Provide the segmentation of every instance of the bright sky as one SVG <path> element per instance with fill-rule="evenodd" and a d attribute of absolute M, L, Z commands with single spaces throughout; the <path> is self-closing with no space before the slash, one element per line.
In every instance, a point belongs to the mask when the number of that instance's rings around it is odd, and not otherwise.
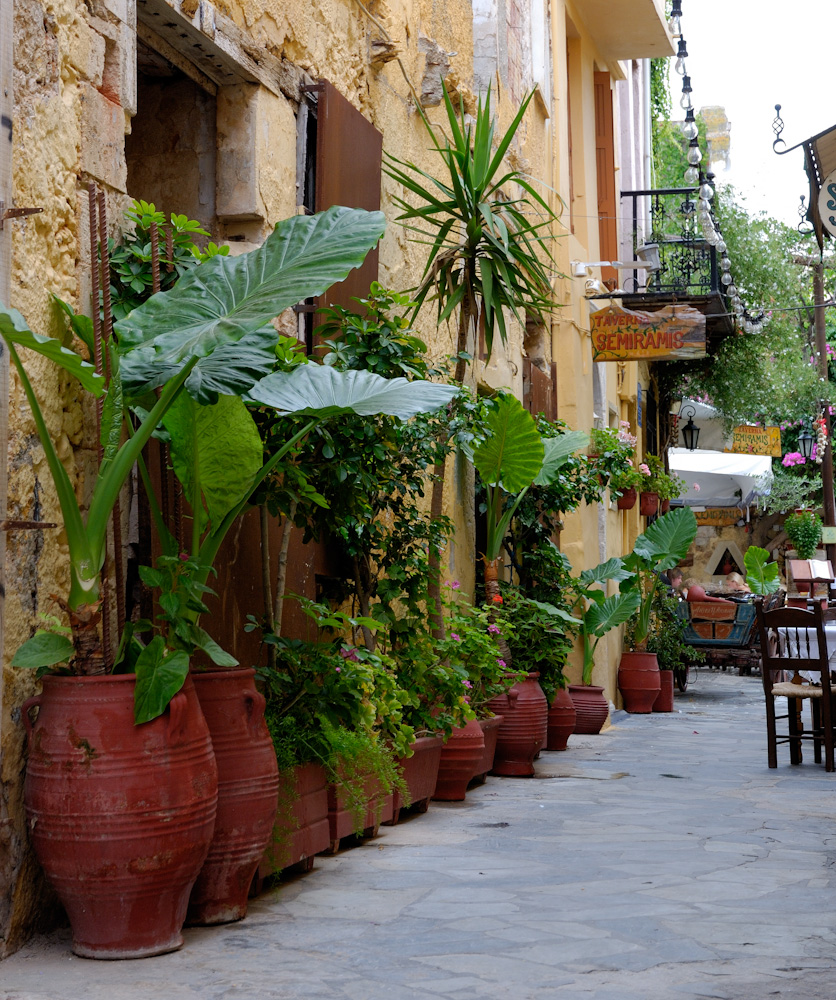
<path fill-rule="evenodd" d="M 682 30 L 688 46 L 687 70 L 691 78 L 695 110 L 708 105 L 723 105 L 731 124 L 731 168 L 718 174 L 717 183 L 730 182 L 743 194 L 748 211 L 762 210 L 790 224 L 798 224 L 799 195 L 809 196 L 801 149 L 781 157 L 772 152 L 774 104 L 781 104 L 785 126 L 783 137 L 789 147 L 836 124 L 831 43 L 836 35 L 836 0 L 726 0 L 710 3 L 705 0 L 683 0 Z M 685 117 L 679 108 L 681 78 L 671 71 L 671 86 L 674 117 Z"/>

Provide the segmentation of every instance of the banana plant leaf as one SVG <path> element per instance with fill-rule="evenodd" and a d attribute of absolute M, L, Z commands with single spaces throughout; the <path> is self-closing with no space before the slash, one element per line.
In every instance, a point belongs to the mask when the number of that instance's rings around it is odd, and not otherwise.
<path fill-rule="evenodd" d="M 408 419 L 420 413 L 433 411 L 448 403 L 461 391 L 455 386 L 419 380 L 408 381 L 404 378 L 386 379 L 366 370 L 340 372 L 331 367 L 309 363 L 298 367 L 289 373 L 281 372 L 269 375 L 254 386 L 248 394 L 249 400 L 269 406 L 281 413 L 317 416 L 323 418 L 350 413 L 362 415 L 383 414 Z"/>
<path fill-rule="evenodd" d="M 508 393 L 499 396 L 487 417 L 486 424 L 489 434 L 473 451 L 473 462 L 483 482 L 489 485 L 500 484 L 508 493 L 515 494 L 531 486 L 542 469 L 545 451 L 542 439 L 531 415 L 514 396 Z"/>
<path fill-rule="evenodd" d="M 243 336 L 239 342 L 219 347 L 209 355 L 201 358 L 185 382 L 185 390 L 199 403 L 206 405 L 214 404 L 220 395 L 243 395 L 257 382 L 269 374 L 276 362 L 275 349 L 279 335 L 271 324 Z M 121 373 L 125 395 L 130 400 L 140 400 L 150 391 L 166 383 L 181 367 L 180 363 L 163 361 L 152 344 L 147 344 L 128 352 L 121 357 Z"/>
<path fill-rule="evenodd" d="M 217 255 L 182 276 L 171 291 L 157 293 L 115 325 L 122 353 L 152 343 L 164 362 L 181 362 L 193 356 L 202 357 L 223 346 L 240 341 L 245 334 L 258 330 L 291 305 L 322 292 L 360 265 L 385 231 L 384 214 L 336 206 L 314 216 L 295 216 L 279 223 L 263 245 L 254 251 L 235 257 Z"/>
<path fill-rule="evenodd" d="M 82 387 L 97 397 L 101 396 L 105 388 L 105 379 L 96 372 L 94 366 L 81 359 L 79 355 L 65 347 L 56 339 L 36 334 L 30 330 L 24 318 L 17 310 L 7 307 L 0 301 L 0 335 L 8 343 L 28 348 L 49 359 L 58 365 L 79 381 Z"/>

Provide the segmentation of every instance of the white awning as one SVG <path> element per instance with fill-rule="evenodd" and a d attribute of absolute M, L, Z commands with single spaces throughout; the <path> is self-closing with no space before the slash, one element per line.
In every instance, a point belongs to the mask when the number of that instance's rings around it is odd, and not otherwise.
<path fill-rule="evenodd" d="M 756 496 L 768 493 L 773 480 L 771 457 L 701 450 L 689 451 L 683 448 L 669 449 L 668 456 L 671 472 L 684 480 L 688 488 L 684 495 L 675 502 L 690 506 L 713 507 L 738 507 L 744 509 L 754 502 Z"/>

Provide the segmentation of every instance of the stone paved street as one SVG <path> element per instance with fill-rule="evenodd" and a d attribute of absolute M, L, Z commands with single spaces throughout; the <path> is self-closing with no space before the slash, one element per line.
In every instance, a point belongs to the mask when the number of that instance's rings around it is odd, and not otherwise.
<path fill-rule="evenodd" d="M 836 995 L 836 798 L 836 778 L 811 762 L 791 770 L 784 747 L 777 772 L 767 769 L 760 679 L 701 671 L 686 695 L 677 695 L 677 715 L 616 717 L 616 726 L 598 737 L 571 737 L 569 753 L 542 755 L 536 780 L 492 779 L 462 804 L 434 804 L 427 815 L 408 819 L 361 847 L 317 860 L 316 868 L 253 903 L 247 921 L 223 928 L 187 930 L 185 948 L 176 954 L 136 962 L 96 963 L 70 956 L 67 931 L 35 942 L 0 966 L 0 996 L 5 1000 L 193 1000 L 291 1000 L 326 997 L 330 1000 L 647 1000 L 687 998 L 832 1000 Z"/>

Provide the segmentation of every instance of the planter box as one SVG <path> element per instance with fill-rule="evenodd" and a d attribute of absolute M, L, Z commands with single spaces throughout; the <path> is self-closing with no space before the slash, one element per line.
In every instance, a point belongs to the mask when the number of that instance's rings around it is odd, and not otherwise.
<path fill-rule="evenodd" d="M 402 810 L 411 809 L 421 813 L 426 812 L 436 785 L 443 746 L 443 738 L 439 736 L 425 736 L 417 739 L 412 747 L 414 755 L 399 760 L 409 795 L 410 802 L 407 806 L 397 788 L 393 794 L 393 816 L 389 823 L 395 826 Z"/>
<path fill-rule="evenodd" d="M 479 720 L 479 724 L 482 730 L 485 741 L 485 748 L 481 759 L 477 766 L 474 776 L 471 780 L 471 785 L 480 785 L 485 782 L 488 774 L 493 768 L 499 730 L 505 718 L 501 715 L 496 715 L 492 718 Z"/>
<path fill-rule="evenodd" d="M 331 853 L 336 853 L 339 849 L 341 838 L 355 834 L 356 828 L 355 819 L 350 809 L 345 793 L 341 787 L 330 783 L 327 787 L 330 848 Z M 368 777 L 365 787 L 365 793 L 367 800 L 366 812 L 363 819 L 362 836 L 374 837 L 380 824 L 392 821 L 394 814 L 394 796 L 391 792 L 385 796 L 381 795 L 377 780 L 373 777 Z"/>
<path fill-rule="evenodd" d="M 274 843 L 269 845 L 254 878 L 250 894 L 255 895 L 261 891 L 265 880 L 268 876 L 295 865 L 302 865 L 306 871 L 312 869 L 315 855 L 329 848 L 331 843 L 328 815 L 327 781 L 325 771 L 319 764 L 309 763 L 280 773 L 279 804 Z"/>

